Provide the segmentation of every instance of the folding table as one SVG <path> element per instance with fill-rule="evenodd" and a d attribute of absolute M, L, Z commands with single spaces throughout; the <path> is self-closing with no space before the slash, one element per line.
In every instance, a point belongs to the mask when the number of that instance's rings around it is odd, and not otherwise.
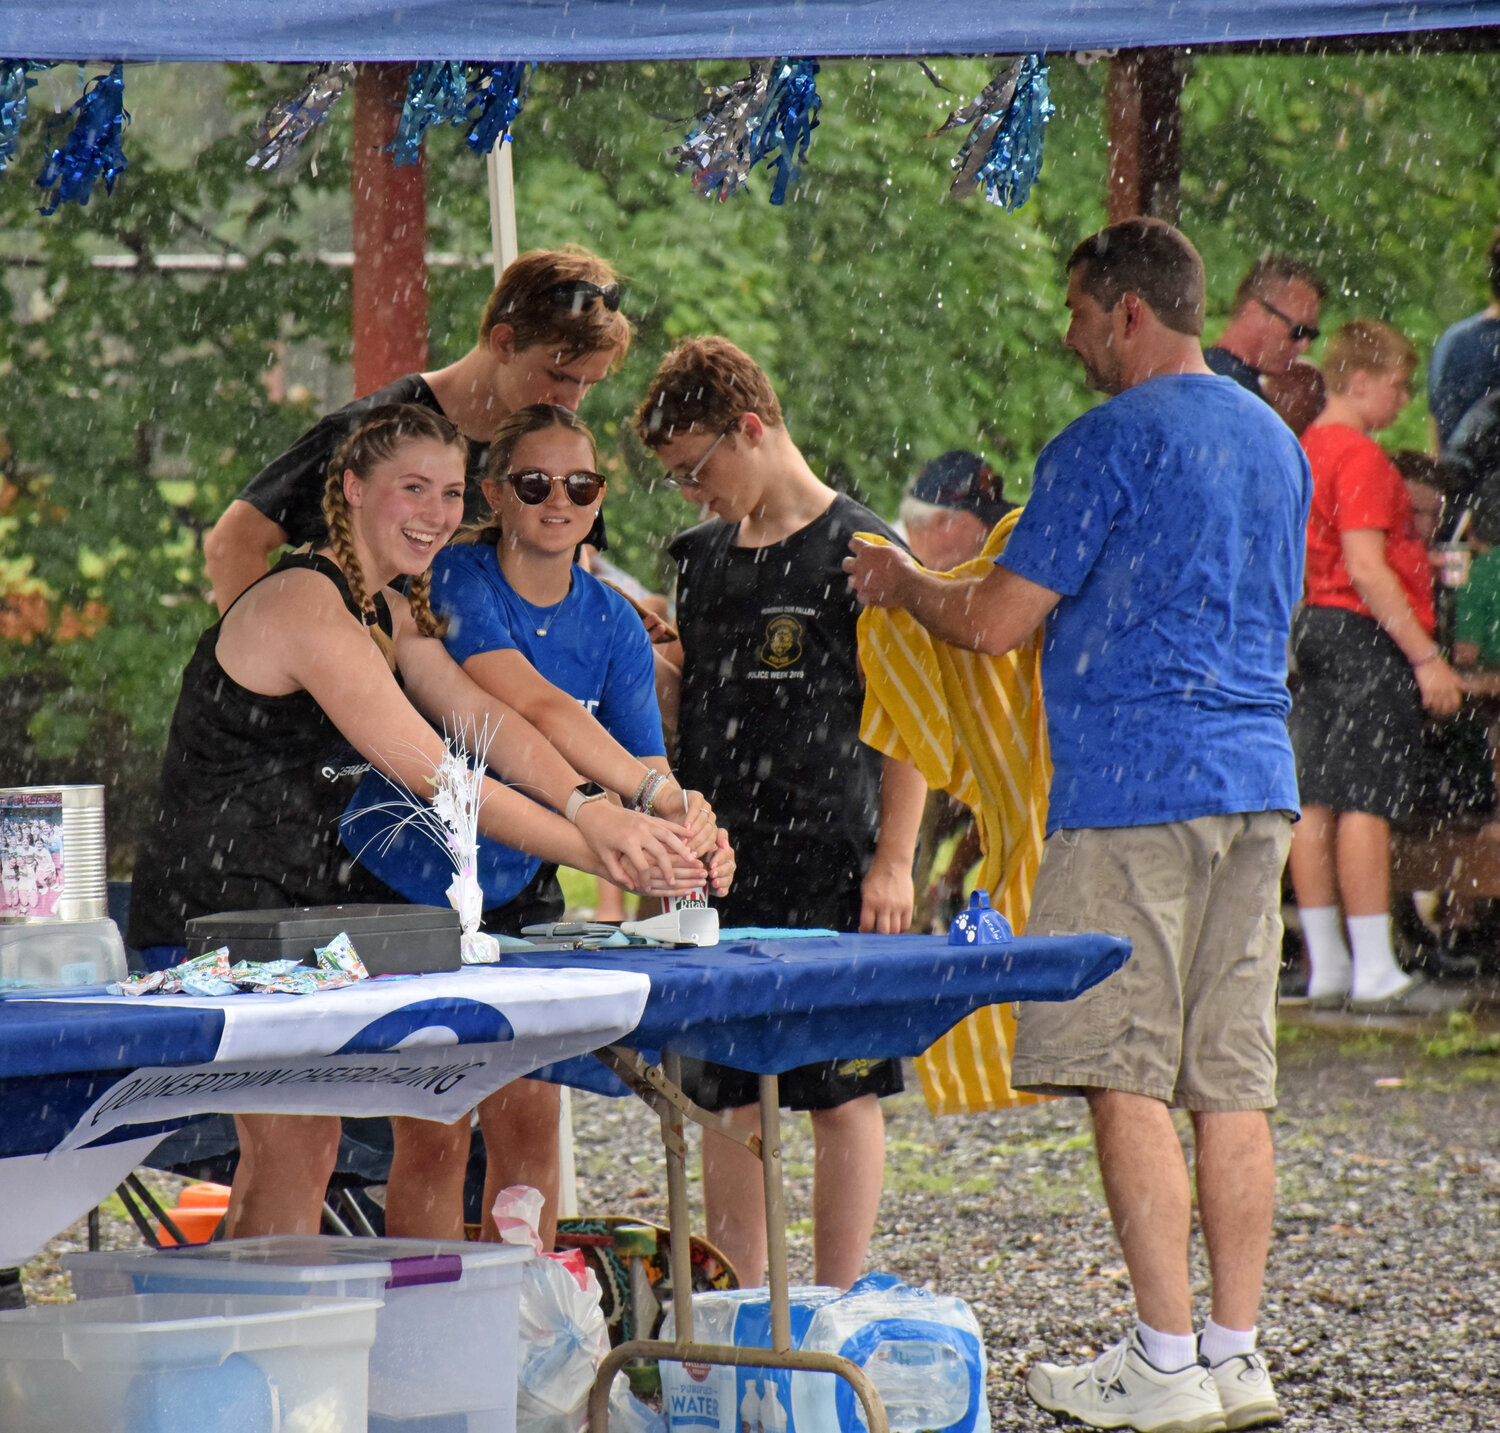
<path fill-rule="evenodd" d="M 600 1369 L 590 1397 L 590 1433 L 607 1433 L 609 1393 L 615 1374 L 625 1363 L 638 1358 L 829 1372 L 847 1380 L 862 1403 L 869 1433 L 888 1433 L 880 1396 L 861 1367 L 839 1356 L 791 1349 L 777 1074 L 814 1060 L 915 1056 L 976 1008 L 1011 1000 L 1069 1000 L 1117 970 L 1129 955 L 1128 941 L 1100 935 L 1017 939 L 1005 945 L 949 945 L 943 937 L 841 935 L 827 938 L 769 938 L 685 951 L 615 949 L 507 955 L 507 963 L 537 968 L 580 967 L 639 970 L 650 976 L 651 992 L 639 1024 L 618 1043 L 595 1053 L 599 1066 L 578 1059 L 537 1072 L 537 1076 L 607 1093 L 635 1092 L 659 1114 L 666 1156 L 675 1341 L 634 1339 L 613 1350 Z M 772 1347 L 767 1349 L 700 1344 L 693 1337 L 684 1123 L 687 1119 L 743 1142 L 763 1161 Z M 761 1133 L 746 1136 L 688 1100 L 679 1083 L 683 1055 L 729 1063 L 759 1074 Z"/>

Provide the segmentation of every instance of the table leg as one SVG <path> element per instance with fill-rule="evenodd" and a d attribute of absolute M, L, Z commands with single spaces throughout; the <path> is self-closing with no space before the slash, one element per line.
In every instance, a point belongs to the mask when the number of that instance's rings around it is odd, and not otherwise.
<path fill-rule="evenodd" d="M 762 1159 L 767 1223 L 767 1261 L 772 1349 L 700 1344 L 693 1341 L 690 1218 L 687 1196 L 685 1118 L 719 1129 L 724 1122 L 700 1109 L 681 1094 L 681 1056 L 664 1051 L 660 1071 L 647 1067 L 639 1056 L 623 1048 L 595 1053 L 659 1114 L 667 1166 L 671 1271 L 676 1341 L 636 1339 L 617 1346 L 602 1362 L 589 1395 L 588 1433 L 609 1433 L 609 1395 L 617 1372 L 636 1359 L 829 1372 L 849 1383 L 861 1403 L 869 1433 L 890 1433 L 885 1410 L 875 1385 L 860 1366 L 839 1355 L 791 1349 L 778 1078 L 774 1075 L 760 1077 L 761 1133 L 759 1140 L 726 1128 L 725 1132 L 740 1140 Z"/>
<path fill-rule="evenodd" d="M 690 1342 L 693 1336 L 692 1303 L 691 1218 L 688 1201 L 686 1163 L 687 1145 L 682 1113 L 674 1106 L 669 1105 L 661 1111 L 662 1134 L 666 1157 L 669 1215 L 669 1246 L 675 1328 L 679 1339 Z M 681 1087 L 681 1056 L 672 1052 L 664 1052 L 662 1062 L 663 1073 L 673 1086 Z"/>
<path fill-rule="evenodd" d="M 759 1076 L 761 1123 L 761 1148 L 767 1241 L 767 1271 L 771 1318 L 772 1348 L 780 1352 L 791 1349 L 784 1193 L 779 1108 L 779 1078 L 773 1074 Z"/>

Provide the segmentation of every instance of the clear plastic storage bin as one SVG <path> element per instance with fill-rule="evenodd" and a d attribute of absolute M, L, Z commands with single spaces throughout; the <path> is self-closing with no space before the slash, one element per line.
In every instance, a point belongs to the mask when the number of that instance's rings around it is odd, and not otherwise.
<path fill-rule="evenodd" d="M 369 1364 L 370 1433 L 515 1433 L 518 1311 L 522 1267 L 532 1251 L 511 1245 L 313 1236 L 273 1236 L 156 1252 L 136 1250 L 62 1256 L 79 1300 L 134 1293 L 216 1292 L 384 1299 Z"/>
<path fill-rule="evenodd" d="M 197 1294 L 128 1296 L 0 1313 L 0 1427 L 12 1433 L 255 1433 L 358 1433 L 366 1428 L 368 1363 L 379 1304 L 373 1300 L 326 1300 Z"/>
<path fill-rule="evenodd" d="M 128 973 L 125 946 L 113 920 L 103 918 L 90 920 L 35 920 L 28 922 L 0 921 L 0 993 L 17 990 L 36 991 L 103 984 L 124 979 Z"/>

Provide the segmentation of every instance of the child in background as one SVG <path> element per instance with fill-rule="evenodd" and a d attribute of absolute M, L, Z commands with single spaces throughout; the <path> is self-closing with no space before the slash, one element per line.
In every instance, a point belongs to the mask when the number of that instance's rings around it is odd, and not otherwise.
<path fill-rule="evenodd" d="M 1417 353 L 1408 339 L 1383 323 L 1355 319 L 1331 336 L 1324 357 L 1327 405 L 1302 436 L 1315 484 L 1307 534 L 1306 603 L 1294 626 L 1293 646 L 1301 681 L 1289 719 L 1304 810 L 1293 836 L 1290 867 L 1309 957 L 1309 1002 L 1372 1011 L 1431 1008 L 1433 993 L 1397 966 L 1392 945 L 1390 915 L 1390 824 L 1410 811 L 1412 759 L 1422 746 L 1424 712 L 1447 718 L 1458 710 L 1464 690 L 1436 644 L 1432 576 L 1427 547 L 1414 528 L 1412 505 L 1400 474 L 1369 434 L 1391 425 L 1407 401 Z M 1348 944 L 1341 927 L 1340 902 L 1347 922 Z"/>

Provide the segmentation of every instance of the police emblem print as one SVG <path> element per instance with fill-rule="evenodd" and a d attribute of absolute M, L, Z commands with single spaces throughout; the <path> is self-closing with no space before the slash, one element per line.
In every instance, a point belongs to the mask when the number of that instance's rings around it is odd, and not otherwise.
<path fill-rule="evenodd" d="M 773 613 L 766 625 L 764 640 L 758 654 L 763 665 L 777 671 L 783 671 L 800 663 L 804 653 L 804 630 L 802 621 L 791 612 L 782 611 Z"/>

